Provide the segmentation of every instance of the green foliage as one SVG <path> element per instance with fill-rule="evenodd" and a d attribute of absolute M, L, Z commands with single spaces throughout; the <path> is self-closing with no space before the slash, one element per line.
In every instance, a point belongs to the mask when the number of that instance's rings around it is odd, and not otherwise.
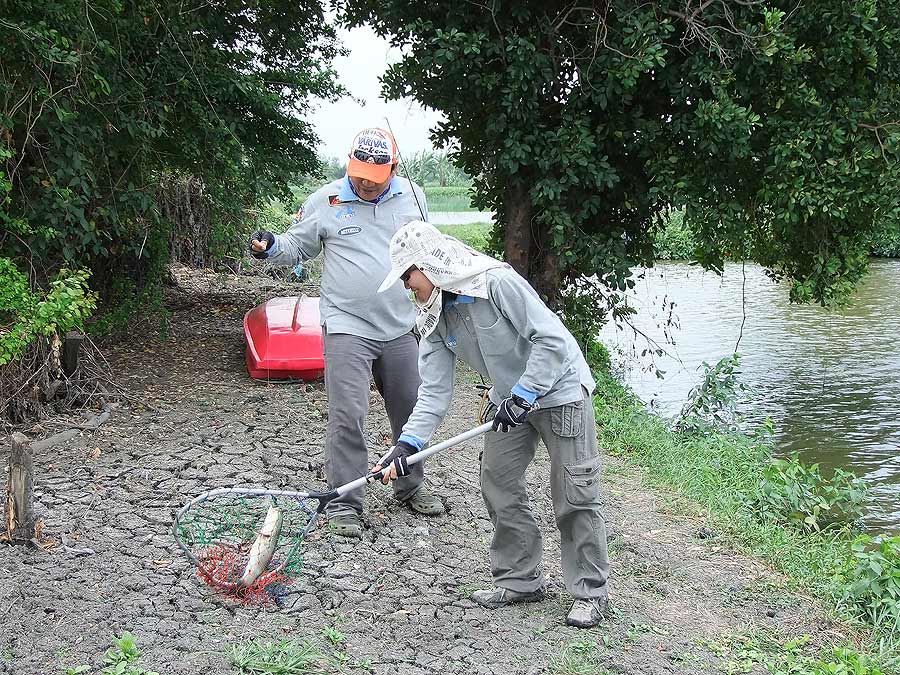
<path fill-rule="evenodd" d="M 605 675 L 611 671 L 603 667 L 602 651 L 597 644 L 589 640 L 571 641 L 564 646 L 558 655 L 553 658 L 550 666 L 552 675 Z"/>
<path fill-rule="evenodd" d="M 872 255 L 877 257 L 896 258 L 900 258 L 900 220 L 891 224 L 884 224 L 874 233 L 872 244 Z"/>
<path fill-rule="evenodd" d="M 251 231 L 260 230 L 267 230 L 274 233 L 282 233 L 290 227 L 294 216 L 280 200 L 271 200 L 253 213 L 253 221 L 251 225 Z"/>
<path fill-rule="evenodd" d="M 653 232 L 653 240 L 656 260 L 693 260 L 697 245 L 693 233 L 684 218 L 684 210 L 669 209 L 659 215 L 659 226 Z"/>
<path fill-rule="evenodd" d="M 332 99 L 343 92 L 329 64 L 341 50 L 319 2 L 296 3 L 280 0 L 252 5 L 235 0 L 199 5 L 186 12 L 180 2 L 102 0 L 45 2 L 25 0 L 6 4 L 0 26 L 0 198 L 0 256 L 29 261 L 40 284 L 63 266 L 91 270 L 93 287 L 106 296 L 117 280 L 130 279 L 138 291 L 159 278 L 167 252 L 169 224 L 158 218 L 156 186 L 168 175 L 199 176 L 218 219 L 216 236 L 225 247 L 243 227 L 241 212 L 265 195 L 288 195 L 287 182 L 295 173 L 318 169 L 313 129 L 304 118 L 316 98 Z"/>
<path fill-rule="evenodd" d="M 784 642 L 776 635 L 764 632 L 752 635 L 742 634 L 729 636 L 721 643 L 706 642 L 706 646 L 721 659 L 721 671 L 731 673 L 757 672 L 753 666 L 758 664 L 765 667 L 766 671 L 772 675 L 885 675 L 872 660 L 852 647 L 834 647 L 817 654 L 813 653 L 808 635 Z"/>
<path fill-rule="evenodd" d="M 156 672 L 145 670 L 139 663 L 141 654 L 134 635 L 125 630 L 120 637 L 113 637 L 113 646 L 104 653 L 104 665 L 99 675 L 160 675 Z M 79 675 L 93 670 L 89 665 L 80 665 L 72 668 L 66 668 L 63 672 L 67 675 Z"/>
<path fill-rule="evenodd" d="M 472 211 L 471 198 L 471 191 L 469 187 L 461 186 L 450 186 L 446 187 L 425 187 L 424 189 L 430 212 L 463 212 Z"/>
<path fill-rule="evenodd" d="M 467 189 L 471 184 L 471 178 L 453 163 L 453 157 L 446 152 L 427 150 L 423 150 L 409 154 L 404 154 L 400 170 L 401 174 L 407 176 L 422 187 L 438 186 L 442 188 L 449 186 L 461 186 Z"/>
<path fill-rule="evenodd" d="M 271 640 L 258 640 L 229 646 L 227 657 L 240 675 L 301 675 L 312 672 L 322 672 L 326 659 L 324 654 L 315 646 L 305 641 Z"/>
<path fill-rule="evenodd" d="M 738 380 L 740 360 L 739 354 L 735 353 L 719 360 L 714 367 L 703 361 L 703 380 L 690 391 L 675 427 L 680 431 L 688 433 L 702 433 L 711 429 L 722 431 L 735 431 L 741 419 L 736 409 L 745 388 Z"/>
<path fill-rule="evenodd" d="M 592 372 L 609 373 L 611 369 L 611 358 L 608 348 L 600 342 L 595 339 L 587 343 L 587 347 L 583 350 L 586 361 Z"/>
<path fill-rule="evenodd" d="M 0 298 L 3 302 L 0 311 L 0 367 L 20 356 L 35 339 L 57 333 L 62 334 L 76 327 L 83 327 L 84 320 L 90 315 L 96 306 L 96 295 L 89 290 L 87 281 L 91 273 L 85 270 L 74 271 L 63 268 L 49 284 L 47 291 L 43 293 L 32 293 L 25 277 L 8 258 L 0 258 Z"/>
<path fill-rule="evenodd" d="M 409 3 L 398 0 L 343 0 L 343 17 L 348 25 L 369 24 L 399 47 L 404 57 L 390 66 L 384 78 L 384 93 L 391 98 L 411 97 L 445 115 L 432 134 L 434 144 L 459 143 L 453 159 L 474 179 L 474 207 L 496 212 L 506 250 L 517 257 L 513 264 L 548 298 L 570 293 L 579 279 L 595 279 L 593 308 L 606 305 L 608 293 L 626 290 L 633 266 L 653 263 L 655 216 L 669 208 L 684 211 L 697 236 L 694 256 L 707 268 L 721 270 L 725 260 L 748 255 L 792 283 L 792 299 L 832 305 L 843 301 L 865 270 L 870 230 L 876 221 L 896 221 L 900 212 L 900 127 L 895 120 L 900 104 L 900 10 L 897 0 L 825 0 L 815 3 L 704 3 L 688 13 L 680 0 L 638 4 L 615 0 L 598 13 L 596 7 L 519 1 L 473 4 L 461 13 L 456 2 Z"/>
<path fill-rule="evenodd" d="M 900 537 L 891 537 L 875 539 L 867 535 L 860 535 L 852 544 L 853 564 L 848 566 L 846 573 L 846 584 L 842 600 L 851 610 L 873 625 L 882 627 L 894 636 L 900 628 Z"/>
<path fill-rule="evenodd" d="M 837 468 L 830 479 L 823 478 L 818 464 L 807 466 L 795 455 L 788 459 L 774 459 L 765 469 L 764 476 L 754 497 L 754 506 L 760 517 L 810 531 L 819 531 L 833 527 L 850 527 L 861 517 L 867 489 L 865 482 L 851 473 Z"/>

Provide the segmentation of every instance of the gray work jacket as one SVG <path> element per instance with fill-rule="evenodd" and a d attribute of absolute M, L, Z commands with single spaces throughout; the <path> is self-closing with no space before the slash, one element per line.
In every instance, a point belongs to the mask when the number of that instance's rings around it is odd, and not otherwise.
<path fill-rule="evenodd" d="M 277 236 L 267 259 L 275 265 L 292 265 L 315 257 L 324 250 L 324 266 L 321 282 L 320 316 L 329 333 L 342 333 L 382 341 L 392 340 L 410 331 L 414 325 L 416 312 L 402 284 L 397 284 L 380 295 L 376 291 L 390 270 L 389 242 L 396 231 L 410 221 L 423 219 L 411 189 L 415 189 L 426 219 L 428 215 L 424 192 L 406 179 L 395 175 L 386 193 L 375 203 L 360 200 L 352 190 L 347 176 L 326 185 L 311 195 L 303 205 L 301 217 L 283 234 Z"/>
<path fill-rule="evenodd" d="M 421 382 L 415 407 L 402 433 L 427 443 L 449 409 L 453 392 L 456 357 L 460 358 L 481 374 L 493 381 L 491 400 L 496 403 L 509 396 L 514 386 L 536 393 L 538 407 L 547 408 L 583 400 L 585 389 L 590 395 L 596 386 L 577 342 L 560 320 L 542 301 L 527 281 L 510 268 L 497 268 L 486 271 L 489 298 L 466 298 L 444 307 L 435 330 L 420 343 L 419 364 Z"/>

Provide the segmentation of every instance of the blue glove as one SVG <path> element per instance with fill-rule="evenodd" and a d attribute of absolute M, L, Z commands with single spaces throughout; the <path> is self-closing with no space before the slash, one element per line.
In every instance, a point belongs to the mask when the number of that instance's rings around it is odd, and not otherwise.
<path fill-rule="evenodd" d="M 275 235 L 266 230 L 258 230 L 250 235 L 248 242 L 248 247 L 252 256 L 263 259 L 268 257 L 268 251 L 271 249 L 275 242 Z M 253 248 L 252 243 L 255 240 L 266 243 L 266 247 L 264 251 L 258 251 Z"/>
<path fill-rule="evenodd" d="M 507 432 L 512 428 L 521 425 L 532 408 L 534 406 L 518 395 L 513 394 L 505 399 L 501 402 L 493 419 L 492 431 L 498 431 Z"/>

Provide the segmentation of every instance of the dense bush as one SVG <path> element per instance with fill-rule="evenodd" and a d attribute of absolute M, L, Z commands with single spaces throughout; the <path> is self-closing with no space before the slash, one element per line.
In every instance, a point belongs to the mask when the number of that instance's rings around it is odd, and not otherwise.
<path fill-rule="evenodd" d="M 430 212 L 463 212 L 473 210 L 470 199 L 470 188 L 463 186 L 449 186 L 447 187 L 428 187 L 424 188 Z"/>
<path fill-rule="evenodd" d="M 900 257 L 900 223 L 894 223 L 893 226 L 886 225 L 877 232 L 873 239 L 872 250 L 872 255 L 877 257 L 896 258 Z"/>
<path fill-rule="evenodd" d="M 807 467 L 796 455 L 786 459 L 774 459 L 765 469 L 764 475 L 753 501 L 757 514 L 762 518 L 797 527 L 809 531 L 819 531 L 834 527 L 848 527 L 861 517 L 866 493 L 866 483 L 849 472 L 837 468 L 830 479 L 826 479 L 822 474 L 817 463 Z"/>
<path fill-rule="evenodd" d="M 900 627 L 900 537 L 892 537 L 875 539 L 867 535 L 861 535 L 852 543 L 853 563 L 847 567 L 843 600 L 846 606 L 866 620 L 877 626 L 884 627 L 894 634 Z"/>
<path fill-rule="evenodd" d="M 736 431 L 741 416 L 736 409 L 745 388 L 738 380 L 740 360 L 739 354 L 735 353 L 721 359 L 713 366 L 703 361 L 703 377 L 700 383 L 690 391 L 675 427 L 681 432 L 701 433 L 710 429 L 717 431 Z"/>
<path fill-rule="evenodd" d="M 156 208 L 161 197 L 159 186 L 170 178 L 194 177 L 198 195 L 213 208 L 211 240 L 227 246 L 246 225 L 241 213 L 264 195 L 287 194 L 287 180 L 296 173 L 316 169 L 315 137 L 303 114 L 316 96 L 331 99 L 342 92 L 329 65 L 340 48 L 319 2 L 293 3 L 283 0 L 256 4 L 252 12 L 239 0 L 201 4 L 186 11 L 175 1 L 62 0 L 52 3 L 24 0 L 5 4 L 0 31 L 0 188 L 0 254 L 30 272 L 30 283 L 43 285 L 63 267 L 91 270 L 91 285 L 112 305 L 156 282 L 164 266 L 172 227 L 186 223 Z"/>
<path fill-rule="evenodd" d="M 439 230 L 446 234 L 458 239 L 472 248 L 488 255 L 495 255 L 490 246 L 490 234 L 492 226 L 486 223 L 474 223 L 476 224 L 448 225 L 437 226 Z"/>
<path fill-rule="evenodd" d="M 697 244 L 689 225 L 685 221 L 685 213 L 683 209 L 669 209 L 658 216 L 657 228 L 653 230 L 653 241 L 656 260 L 694 260 Z"/>

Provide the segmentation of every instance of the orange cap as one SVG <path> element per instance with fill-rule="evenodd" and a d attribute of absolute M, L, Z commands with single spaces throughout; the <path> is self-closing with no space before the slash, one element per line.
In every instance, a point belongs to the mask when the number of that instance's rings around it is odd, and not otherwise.
<path fill-rule="evenodd" d="M 379 128 L 368 128 L 360 132 L 354 139 L 350 150 L 347 171 L 349 176 L 361 178 L 377 183 L 384 183 L 390 176 L 392 167 L 399 162 L 399 154 L 396 143 L 389 132 Z"/>

